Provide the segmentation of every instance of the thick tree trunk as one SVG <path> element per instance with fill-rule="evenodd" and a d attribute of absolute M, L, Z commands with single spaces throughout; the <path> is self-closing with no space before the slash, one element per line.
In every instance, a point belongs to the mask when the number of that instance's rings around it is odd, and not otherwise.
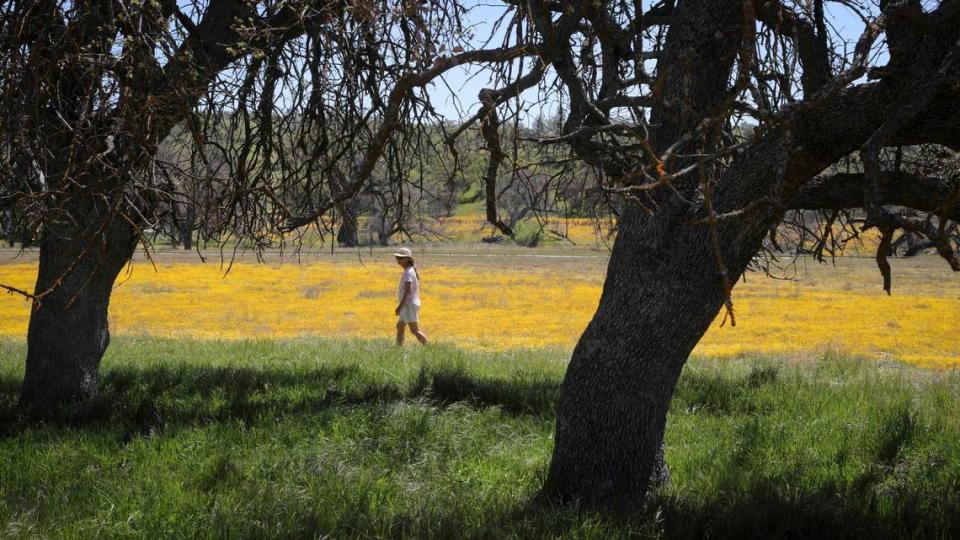
<path fill-rule="evenodd" d="M 553 460 L 543 494 L 562 500 L 576 500 L 610 509 L 631 510 L 642 506 L 662 443 L 667 410 L 676 383 L 687 357 L 724 304 L 725 293 L 708 227 L 691 223 L 704 217 L 703 209 L 679 201 L 675 195 L 660 196 L 657 213 L 649 215 L 630 207 L 622 217 L 598 310 L 575 350 L 562 387 Z M 897 94 L 881 86 L 866 86 L 845 91 L 834 100 L 796 112 L 789 132 L 770 131 L 743 150 L 743 154 L 724 171 L 713 192 L 717 213 L 747 208 L 753 200 L 784 198 L 785 208 L 796 208 L 816 194 L 802 193 L 803 184 L 837 159 L 858 148 L 882 121 L 889 102 L 894 104 Z M 760 206 L 719 223 L 717 239 L 730 282 L 735 284 L 761 246 L 762 240 L 777 216 L 772 208 Z M 930 131 L 955 112 L 941 107 L 951 99 L 947 94 L 915 124 L 897 135 L 892 142 L 907 144 L 955 140 L 956 128 Z M 827 119 L 848 118 L 848 122 L 834 122 L 843 129 L 826 129 Z"/>
<path fill-rule="evenodd" d="M 54 414 L 63 407 L 85 402 L 97 394 L 98 367 L 110 339 L 107 311 L 114 280 L 133 254 L 135 239 L 131 226 L 116 216 L 107 227 L 99 230 L 93 219 L 80 223 L 94 228 L 94 233 L 63 227 L 54 232 L 48 229 L 42 234 L 38 276 L 35 289 L 36 294 L 53 289 L 33 306 L 28 330 L 26 371 L 21 390 L 20 404 L 32 414 L 43 416 Z"/>
<path fill-rule="evenodd" d="M 576 500 L 608 509 L 630 511 L 642 506 L 650 485 L 665 482 L 669 476 L 663 454 L 663 436 L 667 411 L 677 379 L 689 355 L 725 302 L 726 295 L 707 227 L 690 224 L 702 212 L 672 194 L 660 193 L 656 212 L 653 216 L 631 207 L 622 216 L 598 310 L 576 347 L 562 387 L 554 454 L 543 494 L 563 501 Z M 661 62 L 665 106 L 653 108 L 651 142 L 660 152 L 696 126 L 725 94 L 742 27 L 742 3 L 734 0 L 718 2 L 679 2 L 674 13 Z M 739 224 L 725 223 L 723 236 L 737 236 L 746 232 L 748 237 L 720 243 L 734 282 L 760 247 L 764 228 L 736 229 Z M 673 171 L 686 166 L 687 160 L 667 164 Z M 689 177 L 684 191 L 693 196 Z M 696 64 L 690 61 L 695 51 L 698 56 Z"/>
<path fill-rule="evenodd" d="M 632 511 L 642 506 L 650 483 L 658 481 L 657 456 L 662 460 L 662 445 L 666 416 L 677 379 L 689 355 L 721 309 L 726 296 L 706 227 L 687 224 L 685 213 L 675 205 L 672 218 L 659 213 L 651 217 L 632 209 L 624 216 L 609 264 L 607 277 L 598 311 L 577 345 L 563 383 L 553 458 L 545 490 L 546 495 L 565 501 L 576 500 L 610 509 Z M 760 247 L 764 229 L 760 222 L 747 226 L 722 228 L 724 260 L 734 281 Z"/>

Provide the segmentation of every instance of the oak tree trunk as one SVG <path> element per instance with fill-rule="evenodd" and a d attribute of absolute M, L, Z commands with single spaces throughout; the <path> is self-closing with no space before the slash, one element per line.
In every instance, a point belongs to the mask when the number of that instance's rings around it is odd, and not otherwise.
<path fill-rule="evenodd" d="M 87 217 L 69 225 L 51 226 L 44 229 L 40 243 L 39 267 L 35 290 L 38 295 L 51 290 L 33 305 L 28 329 L 26 370 L 19 403 L 32 414 L 48 416 L 63 408 L 88 401 L 97 394 L 99 363 L 109 343 L 108 306 L 114 282 L 118 274 L 131 257 L 136 244 L 132 227 L 121 218 L 97 211 L 92 205 L 87 213 L 75 213 Z"/>
<path fill-rule="evenodd" d="M 705 217 L 702 205 L 692 205 L 673 194 L 660 195 L 657 210 L 652 216 L 632 207 L 623 212 L 598 310 L 576 347 L 562 386 L 553 458 L 543 494 L 561 500 L 576 500 L 607 509 L 631 511 L 643 505 L 663 440 L 666 415 L 678 377 L 688 357 L 724 304 L 726 293 L 708 226 L 693 223 Z M 745 148 L 741 157 L 724 170 L 712 192 L 717 214 L 746 209 L 753 200 L 777 198 L 780 188 L 787 208 L 806 207 L 798 187 L 836 160 L 859 147 L 882 120 L 890 94 L 887 89 L 867 87 L 840 93 L 836 100 L 801 110 L 793 118 L 793 133 L 772 130 Z M 736 283 L 759 250 L 779 211 L 762 205 L 719 222 L 716 240 L 731 283 Z M 896 140 L 911 144 L 922 143 L 940 134 L 929 135 L 924 122 L 898 135 Z M 856 119 L 835 130 L 824 129 L 824 120 L 844 116 Z M 939 103 L 927 113 L 935 126 L 956 109 L 945 115 Z M 806 143 L 791 147 L 786 143 L 792 138 Z"/>
<path fill-rule="evenodd" d="M 664 482 L 670 476 L 662 454 L 666 415 L 676 383 L 687 358 L 725 302 L 726 293 L 707 227 L 690 225 L 703 211 L 674 195 L 660 193 L 653 216 L 630 207 L 621 218 L 597 312 L 575 348 L 562 386 L 553 457 L 543 495 L 562 501 L 576 501 L 614 511 L 632 511 L 642 507 L 650 485 Z M 661 61 L 664 78 L 664 105 L 653 108 L 651 139 L 658 153 L 696 126 L 724 95 L 740 38 L 742 2 L 726 0 L 711 3 L 687 1 L 677 3 Z M 744 228 L 741 223 L 726 223 L 721 231 L 721 245 L 731 281 L 735 282 L 758 249 L 765 230 L 759 222 Z M 674 171 L 690 163 L 682 160 L 666 165 Z"/>
<path fill-rule="evenodd" d="M 656 483 L 658 453 L 662 461 L 662 446 L 666 416 L 675 385 L 688 356 L 723 306 L 726 296 L 706 228 L 690 226 L 681 219 L 665 219 L 661 213 L 651 217 L 632 210 L 625 215 L 610 260 L 607 276 L 599 308 L 575 349 L 562 386 L 553 459 L 544 493 L 563 501 L 576 500 L 614 510 L 632 511 L 641 507 L 652 479 Z M 736 279 L 759 248 L 763 233 L 762 227 L 748 227 L 739 235 L 730 228 L 724 232 L 726 248 L 732 242 L 743 242 L 724 255 L 732 279 Z"/>

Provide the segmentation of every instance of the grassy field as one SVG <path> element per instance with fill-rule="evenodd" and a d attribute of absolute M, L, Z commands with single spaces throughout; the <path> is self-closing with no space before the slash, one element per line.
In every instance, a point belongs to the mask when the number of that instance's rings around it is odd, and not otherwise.
<path fill-rule="evenodd" d="M 647 513 L 622 522 L 569 508 L 554 508 L 533 502 L 550 457 L 555 405 L 567 354 L 559 351 L 470 352 L 446 346 L 398 349 L 382 341 L 327 341 L 317 340 L 207 341 L 125 337 L 115 340 L 103 364 L 102 396 L 78 419 L 34 425 L 18 417 L 14 405 L 22 371 L 23 343 L 0 340 L 0 537 L 84 538 L 99 537 L 197 538 L 409 537 L 413 538 L 644 537 L 841 537 L 958 536 L 960 524 L 960 375 L 899 365 L 857 361 L 832 354 L 804 364 L 772 359 L 692 359 L 682 377 L 669 416 L 666 451 L 674 479 Z"/>
<path fill-rule="evenodd" d="M 300 262 L 271 260 L 264 265 L 242 259 L 225 277 L 219 264 L 199 264 L 195 254 L 163 254 L 156 256 L 157 270 L 141 259 L 119 280 L 111 301 L 110 322 L 114 334 L 210 339 L 328 337 L 382 338 L 392 334 L 398 269 L 388 252 L 353 252 L 305 256 Z M 733 291 L 738 326 L 721 326 L 722 315 L 698 346 L 696 354 L 714 357 L 775 356 L 804 359 L 837 349 L 846 355 L 877 360 L 899 360 L 948 370 L 960 362 L 960 282 L 936 256 L 894 260 L 894 294 L 888 297 L 882 290 L 880 277 L 871 258 L 839 258 L 833 266 L 802 259 L 781 280 L 750 273 Z M 537 251 L 496 247 L 463 249 L 443 245 L 417 249 L 423 295 L 422 326 L 434 340 L 471 350 L 502 351 L 518 348 L 554 348 L 569 351 L 594 313 L 602 287 L 607 256 L 597 252 L 542 249 Z M 0 336 L 19 340 L 25 335 L 30 306 L 18 296 L 0 294 Z M 29 290 L 35 278 L 36 264 L 28 260 L 0 264 L 0 282 Z"/>

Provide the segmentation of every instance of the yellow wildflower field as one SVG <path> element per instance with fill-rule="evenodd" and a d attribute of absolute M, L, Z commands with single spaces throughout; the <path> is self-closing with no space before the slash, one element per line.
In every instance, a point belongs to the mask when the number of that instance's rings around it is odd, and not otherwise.
<path fill-rule="evenodd" d="M 205 339 L 323 337 L 392 338 L 399 268 L 388 254 L 354 255 L 318 257 L 300 264 L 238 262 L 225 277 L 219 265 L 160 258 L 156 272 L 148 262 L 135 262 L 129 275 L 122 275 L 112 297 L 110 319 L 114 334 L 144 334 Z M 873 359 L 898 359 L 931 367 L 949 368 L 960 362 L 960 280 L 933 257 L 894 261 L 894 295 L 888 296 L 881 290 L 879 276 L 869 259 L 838 258 L 836 268 L 811 263 L 792 280 L 778 280 L 751 273 L 733 291 L 738 326 L 720 326 L 720 316 L 694 353 L 719 357 L 745 355 L 803 356 L 832 350 Z M 513 254 L 485 255 L 477 253 L 446 257 L 439 254 L 417 257 L 422 280 L 422 327 L 431 338 L 471 349 L 502 350 L 517 348 L 571 348 L 593 314 L 599 298 L 606 261 L 604 256 L 535 257 Z M 0 337 L 19 339 L 25 337 L 30 307 L 20 296 L 0 294 Z M 29 290 L 36 276 L 35 262 L 0 264 L 0 282 Z"/>

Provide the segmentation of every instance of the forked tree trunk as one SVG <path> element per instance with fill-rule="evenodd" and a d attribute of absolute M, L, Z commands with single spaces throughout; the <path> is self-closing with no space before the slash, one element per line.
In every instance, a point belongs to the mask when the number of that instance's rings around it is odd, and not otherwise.
<path fill-rule="evenodd" d="M 26 371 L 21 390 L 20 405 L 32 414 L 48 417 L 63 407 L 85 402 L 97 394 L 99 363 L 110 341 L 107 312 L 114 280 L 132 255 L 135 245 L 132 227 L 117 216 L 102 232 L 90 234 L 73 227 L 61 227 L 54 231 L 47 229 L 42 233 L 38 276 L 35 289 L 37 295 L 52 288 L 51 292 L 33 306 L 28 329 Z M 89 218 L 78 225 L 99 227 L 92 215 L 88 213 Z M 88 247 L 86 255 L 81 254 Z"/>

